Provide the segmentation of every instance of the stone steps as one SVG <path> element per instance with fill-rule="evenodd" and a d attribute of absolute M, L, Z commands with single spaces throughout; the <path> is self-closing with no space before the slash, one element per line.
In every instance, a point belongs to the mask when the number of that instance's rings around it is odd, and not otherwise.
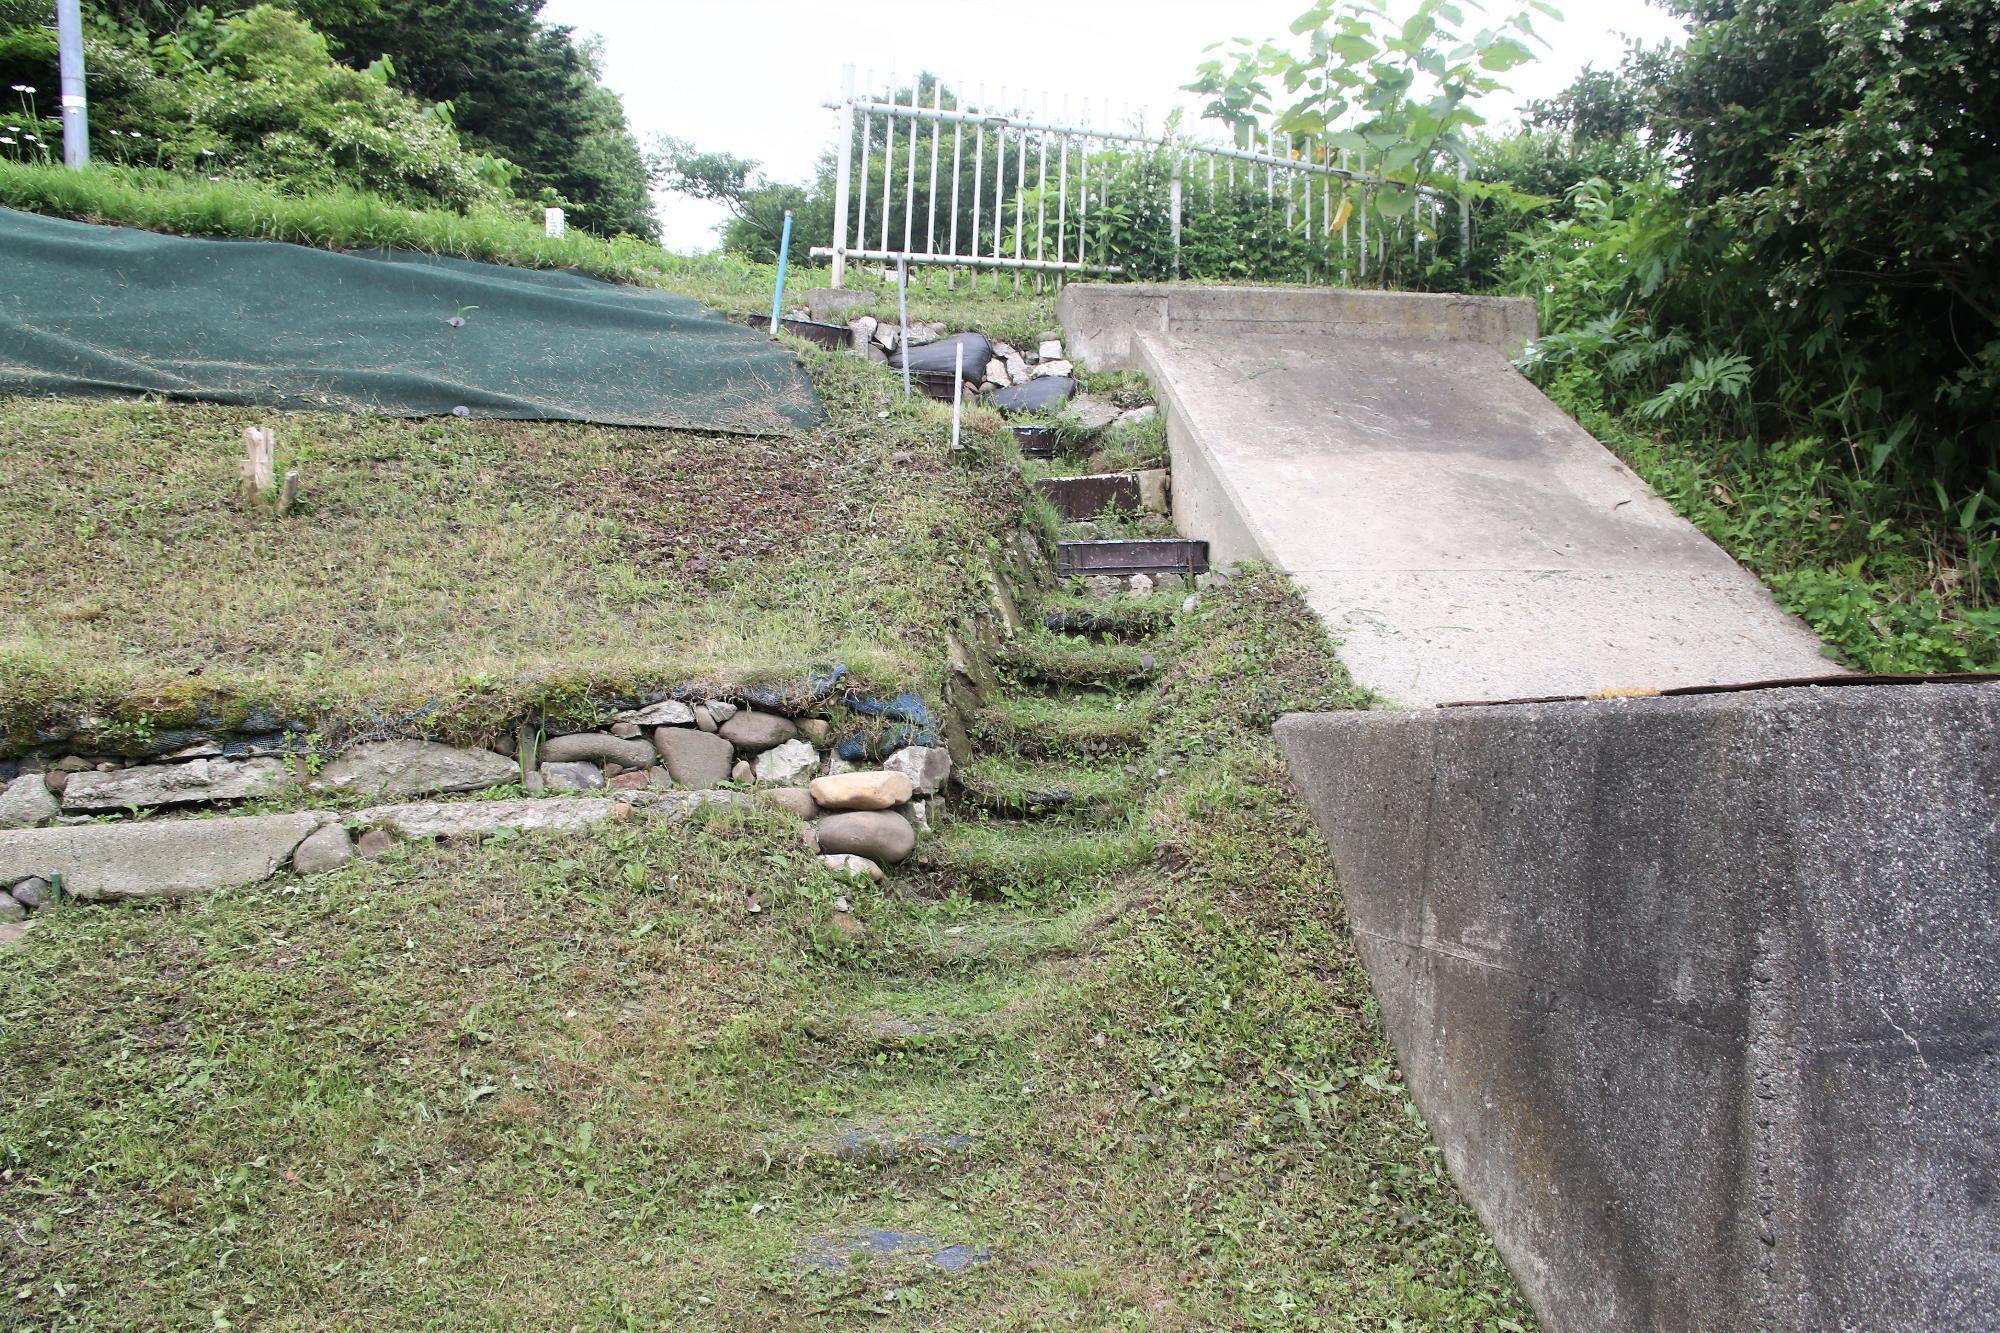
<path fill-rule="evenodd" d="M 1123 807 L 1134 798 L 1135 780 L 1123 768 L 1104 763 L 1089 765 L 1066 761 L 1046 762 L 1009 755 L 978 758 L 959 772 L 959 789 L 954 799 L 998 815 L 1020 818 L 1044 818 L 1059 814 L 1104 813 Z"/>
<path fill-rule="evenodd" d="M 1053 634 L 1131 642 L 1154 637 L 1168 628 L 1179 602 L 1179 597 L 1136 599 L 1127 593 L 1110 597 L 1085 595 L 1067 603 L 1044 602 L 1040 614 L 1042 627 Z"/>
<path fill-rule="evenodd" d="M 1075 689 L 1121 692 L 1140 690 L 1158 673 L 1158 655 L 1139 644 L 1095 643 L 1081 639 L 1031 633 L 1006 646 L 998 657 L 1002 673 L 1025 685 L 1050 690 Z"/>
<path fill-rule="evenodd" d="M 974 714 L 968 724 L 973 738 L 987 748 L 1040 758 L 1118 755 L 1142 746 L 1151 720 L 1151 710 L 1140 703 L 1110 695 L 1074 695 L 1067 698 L 1032 696 L 1026 699 L 1003 700 Z"/>
<path fill-rule="evenodd" d="M 1149 887 L 1137 874 L 1154 861 L 1155 840 L 1130 814 L 1140 806 L 1146 770 L 1140 761 L 1156 716 L 1148 691 L 1161 670 L 1160 647 L 1195 576 L 1207 569 L 1205 545 L 1178 540 L 1090 540 L 1101 526 L 1132 532 L 1131 518 L 1164 522 L 1166 477 L 1127 473 L 1038 480 L 1037 487 L 1071 527 L 1060 547 L 1062 571 L 1105 574 L 1024 609 L 1032 626 L 996 653 L 1002 689 L 965 722 L 975 754 L 955 768 L 953 786 L 916 861 L 930 881 L 920 892 L 975 901 L 965 916 L 899 928 L 877 956 L 893 962 L 856 993 L 831 999 L 823 1027 L 809 1034 L 824 1046 L 828 1081 L 847 1087 L 836 1124 L 799 1123 L 781 1134 L 773 1157 L 791 1169 L 835 1174 L 854 1191 L 838 1214 L 798 1222 L 789 1263 L 798 1274 L 868 1272 L 901 1285 L 938 1280 L 1011 1258 L 982 1244 L 975 1230 L 934 1226 L 940 1184 L 984 1165 L 1005 1148 L 1009 1125 L 980 1123 L 979 1102 L 934 1082 L 943 1068 L 958 1078 L 1011 1078 L 1010 1062 L 1032 1063 L 1032 1037 L 1062 1006 L 1065 987 L 1085 974 L 1100 937 Z M 1145 578 L 1136 597 L 1125 578 L 1155 571 L 1182 577 L 1156 596 Z M 1065 905 L 1053 916 L 1034 910 L 1042 903 Z"/>

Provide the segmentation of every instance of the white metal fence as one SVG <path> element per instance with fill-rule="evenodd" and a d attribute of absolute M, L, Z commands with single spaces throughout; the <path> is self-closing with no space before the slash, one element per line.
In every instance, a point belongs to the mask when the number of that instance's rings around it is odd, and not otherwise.
<path fill-rule="evenodd" d="M 1323 237 L 1336 257 L 1316 277 L 1329 282 L 1365 281 L 1382 271 L 1389 247 L 1434 245 L 1447 202 L 1437 191 L 1422 190 L 1408 218 L 1385 222 L 1373 205 L 1378 190 L 1409 188 L 1368 173 L 1366 155 L 1335 149 L 1307 135 L 1224 144 L 1148 134 L 1142 113 L 1126 124 L 1093 124 L 1089 101 L 1072 121 L 1066 100 L 1060 115 L 1021 113 L 1003 93 L 997 104 L 934 79 L 926 90 L 921 78 L 900 92 L 893 74 L 885 91 L 857 90 L 854 65 L 844 67 L 841 98 L 825 104 L 839 115 L 832 244 L 810 252 L 832 260 L 832 286 L 844 286 L 850 261 L 1013 272 L 1017 286 L 1023 274 L 1066 276 L 1124 273 L 1093 241 L 1091 215 L 1125 202 L 1113 192 L 1115 154 L 1162 155 L 1169 169 L 1166 214 L 1174 277 L 1180 276 L 1184 208 L 1192 191 L 1253 190 L 1260 182 L 1273 217 L 1282 206 L 1284 231 Z"/>

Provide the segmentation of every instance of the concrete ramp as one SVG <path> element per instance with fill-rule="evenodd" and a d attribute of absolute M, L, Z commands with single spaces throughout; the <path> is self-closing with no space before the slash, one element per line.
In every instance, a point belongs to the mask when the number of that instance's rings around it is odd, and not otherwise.
<path fill-rule="evenodd" d="M 1272 289 L 1070 286 L 1059 305 L 1073 352 L 1095 368 L 1135 366 L 1147 371 L 1167 412 L 1177 526 L 1210 542 L 1214 562 L 1262 559 L 1291 574 L 1334 634 L 1357 681 L 1392 700 L 1411 705 L 1816 676 L 1832 671 L 1812 633 L 1776 606 L 1767 591 L 1513 369 L 1509 359 L 1534 331 L 1529 302 L 1465 297 Z"/>

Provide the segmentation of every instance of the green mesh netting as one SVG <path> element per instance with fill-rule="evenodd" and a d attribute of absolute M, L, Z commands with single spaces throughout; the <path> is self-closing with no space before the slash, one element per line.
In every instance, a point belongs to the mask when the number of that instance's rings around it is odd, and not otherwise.
<path fill-rule="evenodd" d="M 795 358 L 756 330 L 724 320 L 685 297 L 578 276 L 395 251 L 342 253 L 264 241 L 189 239 L 0 209 L 0 393 L 162 397 L 223 403 L 418 416 L 451 414 L 513 419 L 566 420 L 763 435 L 789 435 L 820 420 L 821 406 Z"/>

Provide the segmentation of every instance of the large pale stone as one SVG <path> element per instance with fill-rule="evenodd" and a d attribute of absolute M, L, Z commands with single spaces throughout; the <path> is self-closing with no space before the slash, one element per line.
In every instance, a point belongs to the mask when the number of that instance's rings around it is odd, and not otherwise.
<path fill-rule="evenodd" d="M 31 773 L 20 775 L 0 789 L 0 829 L 33 827 L 54 817 L 59 812 L 59 807 L 42 774 Z"/>
<path fill-rule="evenodd" d="M 258 881 L 276 872 L 311 833 L 336 817 L 321 811 L 211 819 L 166 819 L 0 832 L 0 882 L 60 873 L 64 892 L 85 899 L 120 899 L 189 894 Z"/>
<path fill-rule="evenodd" d="M 518 763 L 487 750 L 459 748 L 433 742 L 406 739 L 366 743 L 353 747 L 331 762 L 310 785 L 317 789 L 349 789 L 380 796 L 398 796 L 475 791 L 520 780 Z"/>
<path fill-rule="evenodd" d="M 804 820 L 813 820 L 820 813 L 817 804 L 806 789 L 797 787 L 777 787 L 760 792 L 760 797 L 767 803 L 782 809 Z"/>
<path fill-rule="evenodd" d="M 668 725 L 692 725 L 696 719 L 692 705 L 676 700 L 665 700 L 646 707 L 615 714 L 611 720 L 615 723 L 629 723 L 644 727 Z"/>
<path fill-rule="evenodd" d="M 738 749 L 748 752 L 759 752 L 770 749 L 793 739 L 798 735 L 796 726 L 790 719 L 777 715 L 747 709 L 720 723 L 719 734 Z"/>
<path fill-rule="evenodd" d="M 883 761 L 883 769 L 907 776 L 914 794 L 927 796 L 938 792 L 949 779 L 952 771 L 952 760 L 948 749 L 941 746 L 918 746 L 912 745 L 896 751 Z"/>
<path fill-rule="evenodd" d="M 63 790 L 62 805 L 66 811 L 85 812 L 117 810 L 242 799 L 268 792 L 284 783 L 289 773 L 283 761 L 269 758 L 241 760 L 199 759 L 180 764 L 148 765 L 102 773 L 93 771 L 72 773 Z"/>
<path fill-rule="evenodd" d="M 915 848 L 915 833 L 908 821 L 893 813 L 874 811 L 849 811 L 823 817 L 815 825 L 822 854 L 847 853 L 866 857 L 880 864 L 894 864 L 907 858 Z"/>
<path fill-rule="evenodd" d="M 560 761 L 541 765 L 539 770 L 544 780 L 545 789 L 552 792 L 584 791 L 601 788 L 606 784 L 602 771 L 596 764 L 582 761 Z"/>
<path fill-rule="evenodd" d="M 1143 469 L 1136 474 L 1140 497 L 1141 507 L 1146 510 L 1164 514 L 1170 512 L 1170 475 L 1168 469 Z"/>
<path fill-rule="evenodd" d="M 880 865 L 865 857 L 846 853 L 821 855 L 822 862 L 829 870 L 854 878 L 865 878 L 878 882 L 884 880 L 884 873 Z"/>
<path fill-rule="evenodd" d="M 800 788 L 808 784 L 819 767 L 820 756 L 817 750 L 804 740 L 794 739 L 782 743 L 757 755 L 753 763 L 753 775 L 756 782 Z"/>
<path fill-rule="evenodd" d="M 339 822 L 332 822 L 323 826 L 304 839 L 292 854 L 292 867 L 295 873 L 304 876 L 319 874 L 340 868 L 353 859 L 354 851 L 353 842 L 344 825 Z"/>
<path fill-rule="evenodd" d="M 705 805 L 743 805 L 747 798 L 739 792 L 620 792 L 621 799 L 586 797 L 560 800 L 542 799 L 412 803 L 371 807 L 346 817 L 350 822 L 374 829 L 387 829 L 407 838 L 478 838 L 503 829 L 526 831 L 544 829 L 575 831 L 636 811 L 657 818 L 677 821 Z"/>
<path fill-rule="evenodd" d="M 817 778 L 810 785 L 811 797 L 822 807 L 831 810 L 886 810 L 910 800 L 915 792 L 911 779 L 905 773 L 879 770 L 857 772 Z"/>
<path fill-rule="evenodd" d="M 1088 394 L 1081 394 L 1072 400 L 1067 409 L 1068 416 L 1080 429 L 1090 432 L 1100 431 L 1117 419 L 1119 412 L 1115 405 L 1107 400 Z"/>
<path fill-rule="evenodd" d="M 541 763 L 572 763 L 576 762 L 615 763 L 625 768 L 646 768 L 658 761 L 654 746 L 642 740 L 626 740 L 601 732 L 583 732 L 550 737 L 543 742 L 536 755 Z"/>
<path fill-rule="evenodd" d="M 730 743 L 719 736 L 696 730 L 662 727 L 654 732 L 654 744 L 675 783 L 688 788 L 711 788 L 728 781 L 734 761 L 734 751 Z"/>

